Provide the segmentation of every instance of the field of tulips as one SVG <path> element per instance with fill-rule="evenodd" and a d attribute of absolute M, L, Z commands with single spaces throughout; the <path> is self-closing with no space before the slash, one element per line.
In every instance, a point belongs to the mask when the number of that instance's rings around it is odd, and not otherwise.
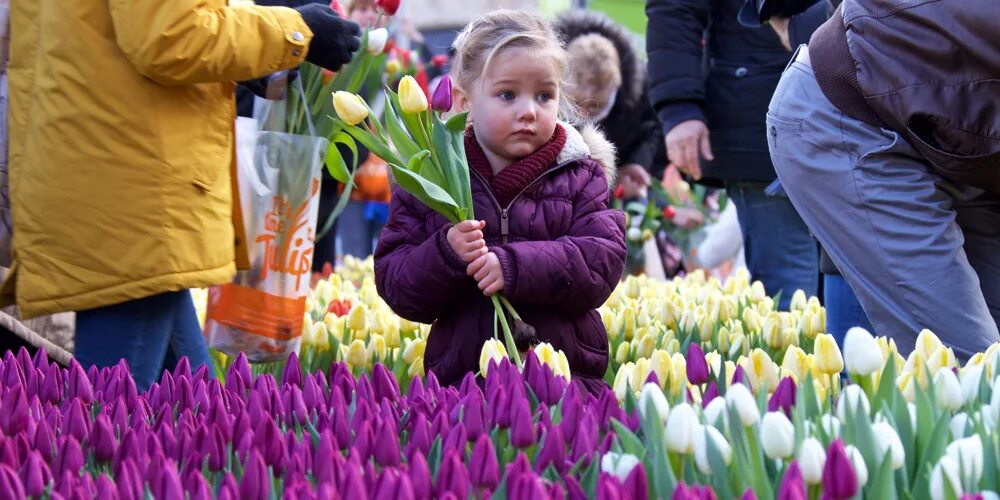
<path fill-rule="evenodd" d="M 825 312 L 816 300 L 795 294 L 791 312 L 776 312 L 762 288 L 741 274 L 723 283 L 696 274 L 666 283 L 629 277 L 600 311 L 610 334 L 609 389 L 594 397 L 570 382 L 564 355 L 545 343 L 535 348 L 520 373 L 506 359 L 502 342 L 489 342 L 481 354 L 481 380 L 470 374 L 459 387 L 442 387 L 421 368 L 427 327 L 396 318 L 378 297 L 371 280 L 371 262 L 348 261 L 338 272 L 317 281 L 309 300 L 302 352 L 287 363 L 255 365 L 217 353 L 215 366 L 194 371 L 184 363 L 140 395 L 123 365 L 101 370 L 74 365 L 63 370 L 40 355 L 6 355 L 0 370 L 0 492 L 39 498 L 365 498 L 648 498 L 902 498 L 925 499 L 996 498 L 1000 480 L 1000 392 L 996 387 L 999 345 L 961 365 L 930 331 L 922 332 L 914 352 L 903 358 L 892 343 L 852 329 L 841 348 L 824 332 Z"/>

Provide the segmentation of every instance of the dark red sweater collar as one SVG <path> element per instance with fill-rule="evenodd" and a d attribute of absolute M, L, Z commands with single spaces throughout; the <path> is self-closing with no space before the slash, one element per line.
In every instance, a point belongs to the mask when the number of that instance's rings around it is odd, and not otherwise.
<path fill-rule="evenodd" d="M 516 196 L 546 170 L 554 165 L 566 142 L 566 133 L 562 126 L 557 124 L 552 137 L 541 147 L 533 153 L 502 169 L 498 174 L 494 175 L 492 168 L 485 153 L 476 139 L 474 133 L 467 133 L 464 138 L 466 154 L 470 168 L 481 174 L 493 192 L 501 206 L 505 207 L 511 203 Z"/>

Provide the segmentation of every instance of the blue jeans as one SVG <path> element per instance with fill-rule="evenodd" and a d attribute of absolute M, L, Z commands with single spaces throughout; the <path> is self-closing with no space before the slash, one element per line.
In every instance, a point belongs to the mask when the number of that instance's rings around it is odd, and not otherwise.
<path fill-rule="evenodd" d="M 380 235 L 385 222 L 376 211 L 369 208 L 370 202 L 362 201 L 349 201 L 337 222 L 337 232 L 340 242 L 342 255 L 351 255 L 360 259 L 366 258 L 374 253 L 376 242 Z"/>
<path fill-rule="evenodd" d="M 764 192 L 769 183 L 757 182 L 728 182 L 725 187 L 729 199 L 735 204 L 743 238 L 747 266 L 753 280 L 761 280 L 769 296 L 781 293 L 778 308 L 787 310 L 794 292 L 800 288 L 809 296 L 818 295 L 819 261 L 818 245 L 811 235 L 808 228 L 794 208 L 787 196 L 780 194 L 769 195 Z"/>
<path fill-rule="evenodd" d="M 163 370 L 172 370 L 181 357 L 187 357 L 193 370 L 211 363 L 190 293 L 184 290 L 161 294 L 104 307 L 78 312 L 76 322 L 75 357 L 85 367 L 92 365 L 103 367 L 115 366 L 122 358 L 127 361 L 138 390 L 143 392 L 159 378 Z"/>
<path fill-rule="evenodd" d="M 824 274 L 824 298 L 827 314 L 827 332 L 834 336 L 838 344 L 842 347 L 847 330 L 853 327 L 861 327 L 872 332 L 872 326 L 858 300 L 855 294 L 843 276 L 834 274 Z"/>

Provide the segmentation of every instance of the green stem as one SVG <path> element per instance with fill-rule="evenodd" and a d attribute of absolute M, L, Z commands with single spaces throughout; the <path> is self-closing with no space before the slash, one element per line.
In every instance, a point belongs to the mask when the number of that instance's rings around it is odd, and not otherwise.
<path fill-rule="evenodd" d="M 522 320 L 521 316 L 517 313 L 512 304 L 503 296 L 499 294 L 499 299 L 500 301 L 514 319 L 520 321 Z"/>
<path fill-rule="evenodd" d="M 522 362 L 505 315 L 499 297 L 496 295 L 490 296 L 495 309 L 495 314 L 499 316 L 501 326 L 505 337 L 505 342 L 507 345 L 508 354 L 514 362 L 515 366 L 520 370 L 522 366 Z"/>

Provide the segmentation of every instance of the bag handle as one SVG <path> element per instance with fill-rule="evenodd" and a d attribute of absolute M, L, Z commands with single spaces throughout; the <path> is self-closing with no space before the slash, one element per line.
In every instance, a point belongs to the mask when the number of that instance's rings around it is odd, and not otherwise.
<path fill-rule="evenodd" d="M 266 98 L 267 108 L 261 120 L 261 130 L 286 132 L 286 128 L 289 98 L 289 88 L 288 84 L 289 70 L 284 70 L 271 74 L 268 78 L 268 82 L 266 90 L 267 100 Z M 310 136 L 316 136 L 316 131 L 304 92 L 301 75 L 293 80 L 292 84 L 299 102 L 304 112 L 304 117 Z"/>

